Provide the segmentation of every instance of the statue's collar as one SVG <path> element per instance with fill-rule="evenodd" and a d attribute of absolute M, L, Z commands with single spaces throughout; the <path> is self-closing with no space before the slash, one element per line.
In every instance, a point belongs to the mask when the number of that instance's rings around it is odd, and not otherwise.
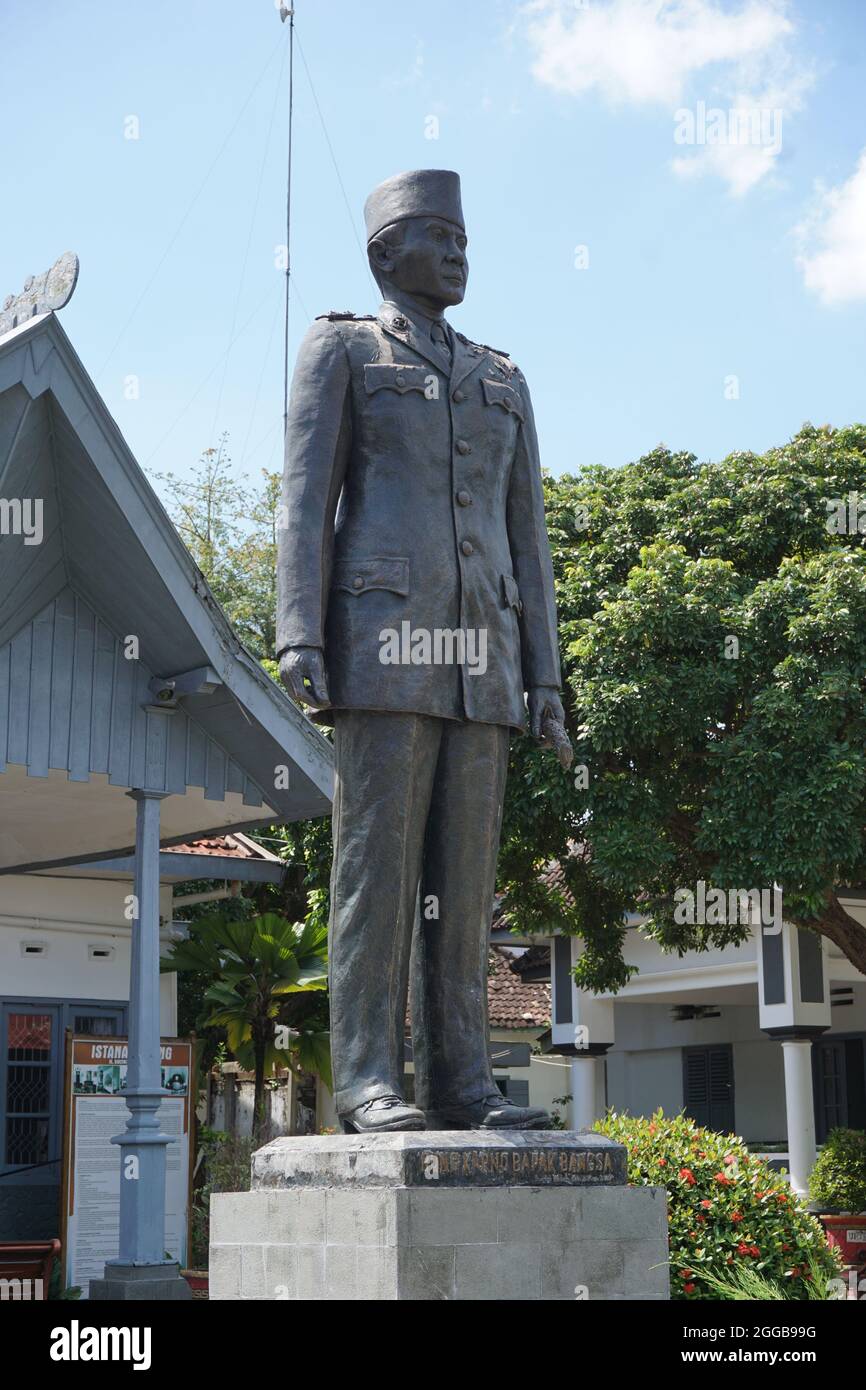
<path fill-rule="evenodd" d="M 416 306 L 390 299 L 383 302 L 376 316 L 388 326 L 394 326 L 400 331 L 406 322 L 410 323 L 421 333 L 429 338 L 434 323 L 441 323 L 448 331 L 448 326 L 443 316 L 435 316 L 426 313 Z"/>
<path fill-rule="evenodd" d="M 440 322 L 448 328 L 444 318 L 437 319 L 423 314 L 416 306 L 410 307 L 387 299 L 380 307 L 376 317 L 384 329 L 450 375 L 451 361 L 448 355 L 431 337 L 431 329 L 434 323 Z"/>

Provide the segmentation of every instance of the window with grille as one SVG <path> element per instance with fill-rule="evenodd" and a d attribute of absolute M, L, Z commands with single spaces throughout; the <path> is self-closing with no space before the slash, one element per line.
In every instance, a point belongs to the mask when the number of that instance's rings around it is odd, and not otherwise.
<path fill-rule="evenodd" d="M 74 1014 L 73 1031 L 76 1036 L 115 1036 L 118 1031 L 118 1016 L 114 1014 L 109 1015 L 101 1014 Z"/>
<path fill-rule="evenodd" d="M 7 1017 L 6 1058 L 7 1063 L 5 1161 L 9 1165 L 24 1165 L 41 1163 L 48 1159 L 52 1081 L 52 1029 L 54 1020 L 51 1013 L 9 1012 Z"/>
<path fill-rule="evenodd" d="M 126 1036 L 126 1009 L 123 1004 L 97 1003 L 89 1000 L 65 1001 L 41 999 L 32 1001 L 0 1000 L 0 1177 L 14 1181 L 17 1173 L 25 1182 L 56 1182 L 61 1155 L 64 1036 L 66 1028 L 85 1036 Z"/>

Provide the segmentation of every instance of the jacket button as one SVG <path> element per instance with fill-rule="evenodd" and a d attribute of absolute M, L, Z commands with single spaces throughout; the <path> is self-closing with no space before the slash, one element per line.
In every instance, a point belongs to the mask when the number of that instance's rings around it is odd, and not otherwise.
<path fill-rule="evenodd" d="M 461 544 L 461 550 L 464 556 L 469 556 L 473 554 L 474 548 L 471 542 L 464 540 Z"/>
<path fill-rule="evenodd" d="M 457 500 L 460 506 L 465 507 L 470 505 L 472 501 L 471 494 L 465 490 L 460 490 L 457 494 Z"/>
<path fill-rule="evenodd" d="M 455 403 L 462 403 L 465 399 L 465 393 L 459 388 L 453 392 L 452 398 Z"/>
<path fill-rule="evenodd" d="M 363 578 L 360 576 L 356 576 L 353 580 L 353 586 L 356 590 L 363 588 L 364 582 Z"/>
<path fill-rule="evenodd" d="M 465 456 L 471 453 L 471 445 L 466 441 L 462 439 L 459 439 L 456 444 L 457 451 L 460 455 Z"/>

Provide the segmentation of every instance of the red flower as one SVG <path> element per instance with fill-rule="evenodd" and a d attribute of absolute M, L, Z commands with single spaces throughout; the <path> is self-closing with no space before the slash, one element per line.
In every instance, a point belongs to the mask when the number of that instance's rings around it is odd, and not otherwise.
<path fill-rule="evenodd" d="M 724 1156 L 723 1162 L 726 1166 L 730 1166 L 732 1164 L 736 1161 L 736 1157 L 733 1153 L 729 1153 Z"/>
<path fill-rule="evenodd" d="M 749 1247 L 748 1253 L 752 1256 L 756 1258 L 760 1257 L 760 1251 L 758 1247 L 754 1245 Z"/>
<path fill-rule="evenodd" d="M 777 1193 L 777 1197 L 780 1204 L 786 1204 L 788 1200 L 787 1196 L 782 1193 Z"/>
<path fill-rule="evenodd" d="M 725 1186 L 732 1185 L 731 1181 L 724 1173 L 720 1172 L 714 1176 L 714 1180 L 720 1184 Z"/>
<path fill-rule="evenodd" d="M 694 1293 L 696 1286 L 694 1283 L 689 1283 L 684 1286 L 684 1293 L 689 1294 Z"/>
<path fill-rule="evenodd" d="M 713 1204 L 710 1199 L 702 1199 L 700 1204 L 703 1208 L 707 1209 L 711 1208 Z"/>
<path fill-rule="evenodd" d="M 655 1123 L 651 1122 L 648 1127 L 648 1134 L 653 1135 L 657 1132 L 657 1127 Z"/>
<path fill-rule="evenodd" d="M 737 1248 L 737 1253 L 741 1255 L 746 1255 L 750 1253 L 750 1247 L 743 1242 L 739 1242 Z"/>
<path fill-rule="evenodd" d="M 679 1170 L 679 1177 L 685 1181 L 690 1185 L 696 1185 L 696 1180 L 691 1170 L 686 1167 L 684 1167 Z"/>
<path fill-rule="evenodd" d="M 730 1220 L 734 1223 L 738 1223 L 744 1219 L 743 1214 L 739 1211 L 735 1211 L 731 1213 Z"/>
<path fill-rule="evenodd" d="M 782 1251 L 789 1251 L 791 1247 L 789 1243 L 783 1243 L 781 1247 Z"/>
<path fill-rule="evenodd" d="M 661 1166 L 666 1166 L 666 1159 L 662 1158 L 658 1158 L 658 1165 Z"/>
<path fill-rule="evenodd" d="M 705 1223 L 706 1219 L 705 1213 L 701 1212 L 696 1215 L 696 1221 L 701 1224 Z"/>
<path fill-rule="evenodd" d="M 681 1277 L 686 1280 L 691 1279 L 695 1272 L 691 1269 L 686 1269 L 681 1272 Z"/>

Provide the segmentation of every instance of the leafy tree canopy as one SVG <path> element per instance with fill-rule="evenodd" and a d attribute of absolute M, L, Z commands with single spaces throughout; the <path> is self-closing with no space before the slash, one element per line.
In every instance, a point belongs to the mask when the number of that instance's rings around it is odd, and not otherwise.
<path fill-rule="evenodd" d="M 526 740 L 514 741 L 500 867 L 511 919 L 523 929 L 559 927 L 584 938 L 578 982 L 590 988 L 618 988 L 630 975 L 622 956 L 624 913 L 636 909 L 650 915 L 644 931 L 668 950 L 704 949 L 742 941 L 751 930 L 742 920 L 691 924 L 678 920 L 677 889 L 782 889 L 784 918 L 828 936 L 866 974 L 866 934 L 839 905 L 838 889 L 866 881 L 866 501 L 866 426 L 836 430 L 806 425 L 789 444 L 761 455 L 739 452 L 714 465 L 662 448 L 623 468 L 589 467 L 577 475 L 545 480 L 548 522 L 556 577 L 568 715 L 575 742 L 575 766 L 567 774 Z M 552 889 L 538 882 L 539 869 L 553 858 L 562 862 L 564 883 Z"/>
<path fill-rule="evenodd" d="M 276 545 L 280 474 L 263 469 L 259 482 L 241 481 L 233 472 L 227 437 L 224 433 L 217 447 L 206 448 L 190 478 L 181 478 L 169 472 L 154 475 L 175 526 L 243 643 L 275 675 Z"/>
<path fill-rule="evenodd" d="M 567 711 L 576 761 L 568 774 L 528 739 L 513 739 L 498 886 L 506 893 L 510 918 L 522 931 L 560 929 L 583 938 L 578 981 L 587 988 L 616 989 L 626 981 L 624 916 L 636 908 L 651 919 L 643 929 L 664 948 L 680 951 L 737 943 L 751 931 L 742 919 L 691 923 L 677 920 L 677 889 L 767 890 L 781 884 L 785 918 L 827 935 L 866 974 L 866 934 L 839 905 L 839 887 L 866 883 L 866 716 L 866 426 L 838 430 L 806 426 L 787 444 L 762 455 L 740 452 L 714 464 L 660 447 L 635 463 L 544 480 L 556 580 Z M 258 489 L 233 478 L 224 438 L 218 450 L 207 450 L 189 483 L 167 475 L 159 480 L 179 530 L 240 635 L 273 675 L 277 475 L 267 473 Z M 326 920 L 330 827 L 321 820 L 267 831 L 272 848 L 280 838 L 290 868 L 283 890 L 259 889 L 258 908 Z M 539 880 L 542 868 L 555 858 L 564 869 L 555 885 Z"/>

